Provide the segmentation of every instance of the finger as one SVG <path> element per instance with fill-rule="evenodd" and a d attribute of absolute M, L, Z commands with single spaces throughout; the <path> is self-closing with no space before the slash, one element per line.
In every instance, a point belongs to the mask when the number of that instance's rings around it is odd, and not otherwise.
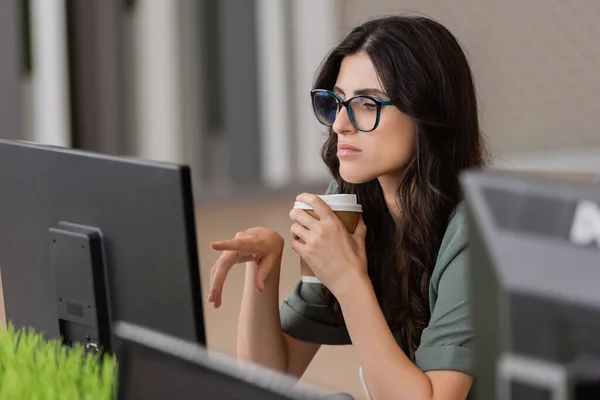
<path fill-rule="evenodd" d="M 293 208 L 289 213 L 289 217 L 301 225 L 309 229 L 314 229 L 315 225 L 318 220 L 316 217 L 308 213 L 306 210 L 298 208 Z"/>
<path fill-rule="evenodd" d="M 365 240 L 367 231 L 367 228 L 362 215 L 359 215 L 359 220 L 354 232 L 353 237 L 354 237 L 363 241 Z"/>
<path fill-rule="evenodd" d="M 310 231 L 306 227 L 301 225 L 297 223 L 295 223 L 290 227 L 290 232 L 294 240 L 299 240 L 304 243 L 306 243 L 307 239 L 307 238 L 310 234 Z"/>
<path fill-rule="evenodd" d="M 329 219 L 336 215 L 334 213 L 331 209 L 319 196 L 313 194 L 303 193 L 297 197 L 297 201 L 304 203 L 312 207 L 312 208 L 317 215 L 319 220 Z"/>
<path fill-rule="evenodd" d="M 209 289 L 208 302 L 211 303 L 214 301 L 214 291 L 212 290 L 214 279 L 215 268 L 211 268 L 210 280 Z"/>
<path fill-rule="evenodd" d="M 255 253 L 257 249 L 257 246 L 254 240 L 250 237 L 243 237 L 241 238 L 236 238 L 222 241 L 218 241 L 211 243 L 211 247 L 215 250 L 220 251 L 231 251 L 243 253 Z"/>
<path fill-rule="evenodd" d="M 295 252 L 305 259 L 304 254 L 305 256 L 306 250 L 306 244 L 301 242 L 297 240 L 293 240 L 295 241 L 292 241 L 291 246 L 294 252 Z"/>
<path fill-rule="evenodd" d="M 213 300 L 213 304 L 215 308 L 219 308 L 221 304 L 222 292 L 225 280 L 230 269 L 235 265 L 237 257 L 238 256 L 236 252 L 229 252 L 229 251 L 222 254 L 215 265 L 214 270 L 215 270 L 213 278 L 212 284 L 209 295 Z"/>
<path fill-rule="evenodd" d="M 211 269 L 210 284 L 209 289 L 208 302 L 214 304 L 215 296 L 215 290 L 213 290 L 214 284 L 214 276 L 216 271 L 216 267 L 214 265 Z"/>

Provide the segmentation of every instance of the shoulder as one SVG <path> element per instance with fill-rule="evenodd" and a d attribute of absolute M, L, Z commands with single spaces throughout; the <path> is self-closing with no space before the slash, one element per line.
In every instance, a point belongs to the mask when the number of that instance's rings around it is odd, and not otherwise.
<path fill-rule="evenodd" d="M 466 261 L 469 241 L 468 236 L 466 208 L 463 201 L 457 205 L 452 213 L 449 220 L 447 228 L 441 243 L 431 280 L 431 284 L 434 288 L 437 287 L 441 278 L 447 271 L 448 267 L 452 265 L 454 269 L 456 264 L 461 264 L 460 268 L 463 269 L 464 265 Z"/>

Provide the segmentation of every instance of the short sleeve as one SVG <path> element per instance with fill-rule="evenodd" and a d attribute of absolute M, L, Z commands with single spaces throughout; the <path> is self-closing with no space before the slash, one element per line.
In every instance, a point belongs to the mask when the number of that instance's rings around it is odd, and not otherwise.
<path fill-rule="evenodd" d="M 345 345 L 351 343 L 347 329 L 341 318 L 337 317 L 332 309 L 328 307 L 325 300 L 321 294 L 322 285 L 317 283 L 309 283 L 299 282 L 294 288 L 289 296 L 282 304 L 280 310 L 281 323 L 283 332 L 295 338 L 308 342 L 329 345 Z"/>
<path fill-rule="evenodd" d="M 415 362 L 422 371 L 441 370 L 452 370 L 474 375 L 474 335 L 471 318 L 468 261 L 468 246 L 461 251 L 448 263 L 440 277 L 435 292 L 435 303 L 431 311 L 430 323 L 423 331 L 420 345 L 415 354 Z"/>

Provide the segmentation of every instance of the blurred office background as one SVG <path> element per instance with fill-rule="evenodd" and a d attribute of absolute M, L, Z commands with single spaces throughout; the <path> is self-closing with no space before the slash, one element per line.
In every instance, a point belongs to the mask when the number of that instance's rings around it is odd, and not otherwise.
<path fill-rule="evenodd" d="M 329 177 L 318 155 L 324 132 L 312 115 L 309 94 L 314 73 L 325 54 L 354 26 L 371 17 L 407 11 L 428 15 L 441 21 L 460 38 L 470 58 L 481 103 L 482 124 L 497 166 L 522 170 L 585 173 L 600 170 L 600 135 L 598 131 L 600 111 L 600 47 L 596 44 L 600 33 L 600 2 L 547 0 L 461 0 L 450 2 L 431 0 L 3 0 L 0 5 L 0 137 L 22 139 L 101 152 L 186 163 L 193 167 L 203 278 L 216 257 L 207 244 L 253 225 L 271 226 L 287 234 L 290 196 L 304 190 L 323 190 Z M 307 380 L 362 396 L 354 357 L 350 349 L 326 349 L 307 373 Z M 226 352 L 235 352 L 235 333 L 243 273 L 234 270 L 228 284 L 224 308 L 217 312 L 207 309 L 209 345 Z M 285 295 L 297 278 L 297 270 L 283 276 L 281 295 Z M 294 254 L 287 248 L 288 264 L 295 264 Z M 241 203 L 257 195 L 261 202 Z"/>

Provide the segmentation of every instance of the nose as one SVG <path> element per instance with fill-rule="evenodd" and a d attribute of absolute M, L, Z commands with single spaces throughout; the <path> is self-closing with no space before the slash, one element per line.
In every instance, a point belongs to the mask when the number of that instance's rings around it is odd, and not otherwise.
<path fill-rule="evenodd" d="M 348 111 L 346 107 L 342 107 L 340 111 L 338 112 L 335 120 L 332 126 L 333 131 L 338 134 L 345 135 L 356 133 L 356 129 L 353 125 L 348 114 Z"/>

